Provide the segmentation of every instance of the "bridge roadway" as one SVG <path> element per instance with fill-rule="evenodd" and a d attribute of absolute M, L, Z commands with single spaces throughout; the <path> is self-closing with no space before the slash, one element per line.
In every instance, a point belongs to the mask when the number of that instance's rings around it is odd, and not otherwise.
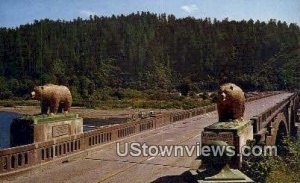
<path fill-rule="evenodd" d="M 162 157 L 159 155 L 155 157 L 119 157 L 116 152 L 116 143 L 114 142 L 101 146 L 89 153 L 85 156 L 65 163 L 60 163 L 45 165 L 30 171 L 22 173 L 17 176 L 5 178 L 4 182 L 54 182 L 120 182 L 124 183 L 143 182 L 184 182 L 181 174 L 193 167 L 193 163 L 196 157 L 195 152 L 191 158 L 187 156 L 181 157 L 175 157 L 174 155 L 170 157 Z M 201 134 L 203 128 L 217 121 L 217 111 L 176 122 L 172 124 L 150 131 L 135 135 L 119 141 L 123 144 L 126 142 L 144 142 L 148 145 L 186 145 L 190 146 L 200 142 Z M 264 111 L 292 95 L 290 92 L 281 94 L 246 103 L 245 119 L 248 119 Z"/>

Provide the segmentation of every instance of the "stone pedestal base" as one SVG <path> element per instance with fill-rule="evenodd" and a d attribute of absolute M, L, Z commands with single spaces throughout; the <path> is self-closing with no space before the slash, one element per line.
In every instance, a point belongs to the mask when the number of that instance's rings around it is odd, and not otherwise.
<path fill-rule="evenodd" d="M 184 176 L 187 182 L 196 183 L 196 182 L 203 183 L 254 183 L 254 181 L 249 178 L 237 169 L 231 169 L 227 167 L 225 167 L 219 172 L 217 172 L 217 173 L 210 170 L 204 170 L 206 169 L 200 170 L 191 170 L 187 172 L 186 172 Z"/>
<path fill-rule="evenodd" d="M 28 116 L 14 119 L 11 126 L 11 146 L 16 146 L 52 140 L 59 138 L 77 134 L 83 133 L 83 119 L 76 114 L 58 114 L 51 116 L 46 115 Z"/>
<path fill-rule="evenodd" d="M 235 168 L 239 168 L 241 167 L 242 159 L 242 147 L 246 144 L 247 140 L 253 140 L 253 132 L 252 121 L 243 121 L 239 122 L 218 122 L 204 128 L 204 132 L 202 132 L 202 146 L 205 145 L 210 145 L 212 142 L 217 140 L 226 142 L 229 146 L 234 146 L 235 151 L 235 155 L 232 159 L 230 165 L 230 167 Z"/>

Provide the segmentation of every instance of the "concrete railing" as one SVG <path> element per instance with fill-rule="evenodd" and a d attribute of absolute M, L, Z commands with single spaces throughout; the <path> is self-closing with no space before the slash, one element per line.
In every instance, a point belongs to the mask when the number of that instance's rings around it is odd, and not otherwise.
<path fill-rule="evenodd" d="M 143 119 L 139 121 L 133 121 L 121 124 L 105 126 L 77 135 L 74 135 L 40 143 L 38 143 L 4 149 L 0 149 L 0 176 L 2 176 L 24 170 L 56 160 L 62 159 L 64 157 L 70 157 L 73 155 L 77 155 L 89 149 L 136 134 L 161 127 L 171 123 L 207 113 L 217 110 L 217 105 L 213 105 L 187 110 L 162 114 L 157 114 L 149 118 Z M 266 97 L 273 95 L 280 94 L 277 92 L 273 92 L 247 99 L 247 101 L 251 101 Z M 269 113 L 267 113 L 256 117 L 260 120 L 255 123 L 260 127 L 261 121 L 264 121 L 268 117 Z M 278 104 L 271 109 L 271 112 L 278 108 L 280 105 Z"/>
<path fill-rule="evenodd" d="M 294 94 L 288 98 L 278 103 L 274 106 L 271 107 L 265 111 L 251 118 L 251 119 L 253 122 L 253 130 L 254 134 L 261 135 L 260 133 L 265 133 L 267 129 L 265 128 L 277 115 L 279 113 L 290 103 L 291 99 L 292 99 L 298 95 L 299 94 Z"/>
<path fill-rule="evenodd" d="M 104 126 L 91 131 L 85 132 L 81 134 L 62 138 L 45 142 L 32 144 L 21 146 L 3 149 L 0 150 L 0 174 L 4 175 L 10 172 L 14 172 L 31 167 L 35 165 L 39 165 L 57 159 L 75 154 L 81 151 L 84 151 L 97 146 L 133 135 L 139 133 L 157 128 L 174 122 L 216 110 L 216 106 L 214 105 L 209 106 L 178 112 L 174 113 L 158 114 L 156 116 L 140 120 L 141 121 L 134 121 L 126 123 L 114 125 Z"/>

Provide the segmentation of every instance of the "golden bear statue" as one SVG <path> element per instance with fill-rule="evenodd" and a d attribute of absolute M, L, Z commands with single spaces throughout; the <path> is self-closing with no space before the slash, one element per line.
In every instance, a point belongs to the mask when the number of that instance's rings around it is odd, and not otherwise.
<path fill-rule="evenodd" d="M 48 114 L 49 107 L 50 109 L 50 114 L 55 114 L 59 112 L 60 112 L 61 114 L 62 110 L 66 113 L 70 112 L 70 110 L 72 103 L 72 96 L 70 91 L 66 86 L 50 84 L 46 84 L 46 85 L 34 87 L 33 91 L 31 92 L 32 98 L 41 101 L 41 113 L 44 114 Z"/>
<path fill-rule="evenodd" d="M 242 89 L 236 85 L 232 83 L 228 83 L 221 85 L 218 92 L 218 98 L 217 109 L 219 116 L 219 122 L 235 121 L 239 121 L 243 120 L 244 113 L 245 109 L 245 103 L 246 101 L 244 93 Z"/>

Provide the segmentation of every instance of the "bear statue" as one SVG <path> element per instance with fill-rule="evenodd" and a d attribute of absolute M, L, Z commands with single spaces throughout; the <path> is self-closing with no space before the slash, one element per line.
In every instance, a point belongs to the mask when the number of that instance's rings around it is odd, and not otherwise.
<path fill-rule="evenodd" d="M 72 96 L 70 91 L 66 86 L 50 84 L 45 84 L 47 85 L 33 87 L 35 89 L 31 92 L 32 98 L 41 101 L 41 114 L 48 114 L 48 111 L 50 107 L 50 114 L 62 113 L 63 111 L 66 113 L 70 112 L 70 110 L 72 103 Z"/>
<path fill-rule="evenodd" d="M 219 122 L 236 121 L 242 121 L 243 119 L 245 108 L 245 101 L 246 103 L 245 95 L 242 89 L 236 85 L 232 83 L 221 84 L 218 94 L 218 98 L 217 109 L 219 116 Z"/>

